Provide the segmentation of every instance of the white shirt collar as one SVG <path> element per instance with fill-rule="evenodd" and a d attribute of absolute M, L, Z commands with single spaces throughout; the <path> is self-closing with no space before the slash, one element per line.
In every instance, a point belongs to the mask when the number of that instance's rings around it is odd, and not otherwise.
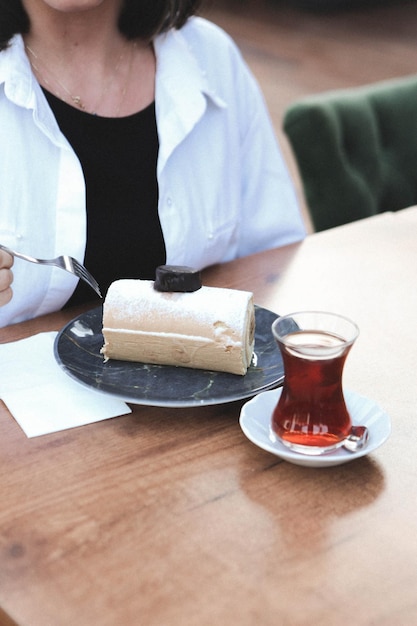
<path fill-rule="evenodd" d="M 25 51 L 24 41 L 21 35 L 15 35 L 12 40 L 9 47 L 0 53 L 0 85 L 4 83 L 4 92 L 6 97 L 15 104 L 24 108 L 33 110 L 34 120 L 51 139 L 56 145 L 64 145 L 63 137 L 55 118 L 40 87 L 33 74 L 30 62 Z"/>
<path fill-rule="evenodd" d="M 165 138 L 165 142 L 160 143 L 159 166 L 160 171 L 175 148 L 191 131 L 204 114 L 209 101 L 218 107 L 223 108 L 227 106 L 223 99 L 218 96 L 214 88 L 210 83 L 205 73 L 200 67 L 191 47 L 181 31 L 175 30 L 170 31 L 157 37 L 154 42 L 157 66 L 156 79 L 156 114 L 158 122 L 159 135 Z"/>
<path fill-rule="evenodd" d="M 156 83 L 156 112 L 160 137 L 166 138 L 160 144 L 159 169 L 162 169 L 175 148 L 193 128 L 202 117 L 209 102 L 220 108 L 226 107 L 224 100 L 217 95 L 214 86 L 210 84 L 205 72 L 201 69 L 189 43 L 180 30 L 171 30 L 155 38 L 154 45 L 157 62 Z M 33 74 L 30 63 L 25 51 L 24 41 L 21 35 L 16 35 L 12 40 L 9 47 L 0 54 L 0 84 L 4 84 L 5 95 L 11 101 L 21 107 L 33 110 L 35 121 L 56 145 L 62 145 L 63 137 L 40 87 Z"/>

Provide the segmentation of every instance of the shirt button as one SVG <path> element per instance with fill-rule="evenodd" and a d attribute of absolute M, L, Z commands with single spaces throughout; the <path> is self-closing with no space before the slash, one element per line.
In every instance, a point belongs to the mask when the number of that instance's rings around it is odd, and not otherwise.
<path fill-rule="evenodd" d="M 173 202 L 171 197 L 169 195 L 166 200 L 167 206 L 170 207 L 172 206 Z"/>

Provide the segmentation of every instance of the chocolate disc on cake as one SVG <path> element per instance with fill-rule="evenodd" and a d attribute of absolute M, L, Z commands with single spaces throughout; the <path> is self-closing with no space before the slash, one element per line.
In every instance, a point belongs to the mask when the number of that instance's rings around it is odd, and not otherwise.
<path fill-rule="evenodd" d="M 162 265 L 156 268 L 156 274 L 154 284 L 154 289 L 161 292 L 193 292 L 199 290 L 202 286 L 201 276 L 200 271 L 187 266 L 166 265 Z"/>

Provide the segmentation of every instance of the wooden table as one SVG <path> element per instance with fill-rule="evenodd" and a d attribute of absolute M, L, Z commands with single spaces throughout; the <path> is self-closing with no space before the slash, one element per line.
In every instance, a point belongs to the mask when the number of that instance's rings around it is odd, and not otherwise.
<path fill-rule="evenodd" d="M 362 332 L 346 363 L 345 386 L 373 399 L 391 415 L 393 428 L 390 439 L 371 455 L 337 467 L 322 469 L 303 468 L 283 461 L 251 444 L 239 429 L 238 418 L 242 402 L 183 410 L 135 406 L 131 415 L 28 440 L 4 405 L 0 402 L 0 463 L 1 467 L 0 554 L 0 623 L 27 626 L 74 626 L 353 625 L 416 625 L 417 617 L 417 208 L 387 214 L 307 237 L 303 243 L 241 259 L 205 272 L 206 284 L 252 289 L 258 304 L 283 314 L 299 309 L 315 308 L 342 312 L 356 320 Z M 58 329 L 75 314 L 72 310 L 0 330 L 0 341 L 10 341 L 41 331 Z"/>

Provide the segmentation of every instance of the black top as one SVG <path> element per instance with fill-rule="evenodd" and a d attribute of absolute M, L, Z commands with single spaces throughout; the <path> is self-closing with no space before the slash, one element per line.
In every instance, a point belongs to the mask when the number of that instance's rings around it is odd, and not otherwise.
<path fill-rule="evenodd" d="M 73 148 L 79 159 L 83 170 L 86 186 L 87 226 L 87 244 L 84 264 L 98 282 L 104 296 L 111 282 L 120 278 L 154 279 L 156 267 L 166 262 L 166 251 L 157 210 L 158 202 L 158 191 L 156 173 L 158 142 L 154 103 L 138 113 L 123 118 L 107 118 L 93 115 L 72 107 L 44 90 L 46 96 L 61 130 Z M 94 300 L 94 291 L 81 280 L 66 306 Z"/>

